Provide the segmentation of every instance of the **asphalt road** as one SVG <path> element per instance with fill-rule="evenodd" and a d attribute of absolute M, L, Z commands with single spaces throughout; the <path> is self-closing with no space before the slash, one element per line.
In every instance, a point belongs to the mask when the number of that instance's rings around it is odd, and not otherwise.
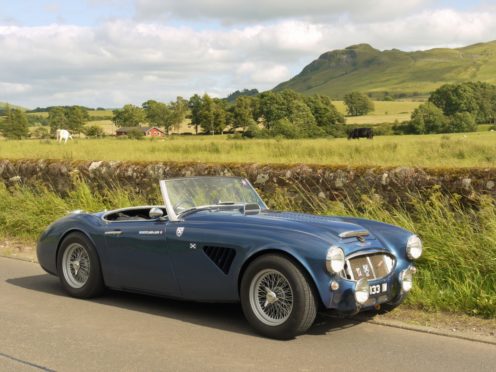
<path fill-rule="evenodd" d="M 115 292 L 110 292 L 103 297 L 93 300 L 79 300 L 64 296 L 57 278 L 44 273 L 38 265 L 12 259 L 0 258 L 0 371 L 73 370 L 138 370 L 142 371 L 175 370 L 214 371 L 225 370 L 316 371 L 320 370 L 361 371 L 391 370 L 412 371 L 494 371 L 496 363 L 496 346 L 482 343 L 364 323 L 320 317 L 309 333 L 290 341 L 278 341 L 262 338 L 254 334 L 245 321 L 238 305 L 197 304 Z"/>

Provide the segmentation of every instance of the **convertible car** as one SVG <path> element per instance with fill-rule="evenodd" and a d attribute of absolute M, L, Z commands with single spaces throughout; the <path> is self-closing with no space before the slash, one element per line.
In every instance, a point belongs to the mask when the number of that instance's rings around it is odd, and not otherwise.
<path fill-rule="evenodd" d="M 248 322 L 261 334 L 272 338 L 287 339 L 305 332 L 314 322 L 317 311 L 331 310 L 349 315 L 366 310 L 389 310 L 401 303 L 411 288 L 415 271 L 414 261 L 422 255 L 422 242 L 417 236 L 399 227 L 365 219 L 273 211 L 267 207 L 248 180 L 236 177 L 190 177 L 159 181 L 164 205 L 133 207 L 95 213 L 75 211 L 53 223 L 42 233 L 37 246 L 38 261 L 44 270 L 59 277 L 62 286 L 69 295 L 79 298 L 89 298 L 99 295 L 107 288 L 205 302 L 240 302 Z"/>

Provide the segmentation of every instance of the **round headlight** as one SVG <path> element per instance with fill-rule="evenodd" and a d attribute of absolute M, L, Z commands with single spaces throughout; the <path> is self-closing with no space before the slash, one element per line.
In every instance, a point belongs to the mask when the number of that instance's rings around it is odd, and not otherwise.
<path fill-rule="evenodd" d="M 326 266 L 327 270 L 331 273 L 338 273 L 344 269 L 345 262 L 345 258 L 344 253 L 342 249 L 336 246 L 332 246 L 327 250 L 326 261 Z"/>
<path fill-rule="evenodd" d="M 405 292 L 409 292 L 412 288 L 413 284 L 413 280 L 414 268 L 410 267 L 401 272 L 399 277 L 403 291 Z"/>
<path fill-rule="evenodd" d="M 408 258 L 409 258 L 413 260 L 417 259 L 421 256 L 423 248 L 422 243 L 419 237 L 415 235 L 411 235 L 407 242 L 406 251 Z"/>
<path fill-rule="evenodd" d="M 355 291 L 355 300 L 360 304 L 364 304 L 369 298 L 369 290 L 370 290 L 368 282 L 366 278 L 361 278 L 356 282 Z"/>

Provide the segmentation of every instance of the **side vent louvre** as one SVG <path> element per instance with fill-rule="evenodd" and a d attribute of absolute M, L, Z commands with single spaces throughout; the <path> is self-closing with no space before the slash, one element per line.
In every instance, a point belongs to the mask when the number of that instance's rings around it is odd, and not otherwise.
<path fill-rule="evenodd" d="M 235 250 L 231 248 L 220 247 L 210 246 L 203 246 L 203 250 L 208 257 L 226 274 L 228 274 L 232 263 L 235 256 Z"/>

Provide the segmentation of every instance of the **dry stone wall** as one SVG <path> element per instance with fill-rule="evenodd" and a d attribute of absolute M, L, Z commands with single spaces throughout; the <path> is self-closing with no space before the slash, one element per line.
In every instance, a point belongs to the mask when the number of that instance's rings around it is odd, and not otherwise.
<path fill-rule="evenodd" d="M 17 184 L 35 185 L 44 184 L 63 194 L 70 190 L 77 178 L 90 184 L 96 191 L 111 188 L 116 186 L 129 187 L 144 195 L 157 195 L 158 180 L 166 178 L 202 175 L 244 176 L 268 198 L 277 190 L 284 190 L 295 198 L 304 198 L 305 194 L 333 200 L 339 200 L 345 197 L 353 199 L 372 194 L 377 195 L 389 202 L 394 203 L 405 199 L 409 193 L 427 193 L 435 187 L 445 193 L 458 194 L 468 200 L 482 194 L 489 195 L 496 199 L 496 169 L 492 168 L 432 169 L 404 167 L 355 167 L 308 165 L 229 164 L 215 164 L 164 162 L 143 163 L 139 162 L 104 161 L 59 161 L 43 160 L 0 160 L 0 180 L 10 187 Z"/>

